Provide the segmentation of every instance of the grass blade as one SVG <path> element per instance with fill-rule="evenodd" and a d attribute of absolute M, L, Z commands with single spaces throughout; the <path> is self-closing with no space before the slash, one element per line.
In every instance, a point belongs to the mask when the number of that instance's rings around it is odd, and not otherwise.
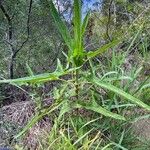
<path fill-rule="evenodd" d="M 90 130 L 78 139 L 73 145 L 76 145 L 78 143 L 85 137 L 94 130 L 93 128 Z"/>
<path fill-rule="evenodd" d="M 118 94 L 134 103 L 150 111 L 150 106 L 148 106 L 148 105 L 144 103 L 140 100 L 127 93 L 120 89 L 108 83 L 102 82 L 100 82 L 98 78 L 94 78 L 92 82 L 97 85 L 101 87 L 109 90 L 116 93 L 117 94 Z"/>

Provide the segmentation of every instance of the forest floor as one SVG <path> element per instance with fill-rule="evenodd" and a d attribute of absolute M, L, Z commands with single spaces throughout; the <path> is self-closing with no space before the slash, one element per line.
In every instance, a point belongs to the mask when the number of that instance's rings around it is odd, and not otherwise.
<path fill-rule="evenodd" d="M 6 106 L 2 107 L 0 114 L 0 126 L 1 124 L 0 133 L 0 146 L 11 146 L 16 144 L 27 145 L 31 149 L 35 149 L 35 148 L 37 145 L 38 141 L 42 135 L 46 132 L 49 132 L 52 126 L 52 120 L 50 120 L 47 118 L 45 118 L 35 125 L 34 126 L 33 128 L 29 130 L 28 134 L 20 141 L 13 140 L 13 138 L 12 137 L 18 133 L 27 123 L 34 115 L 35 109 L 34 103 L 30 101 L 27 101 L 23 102 L 16 102 Z M 130 126 L 133 130 L 135 135 L 136 135 L 144 140 L 149 141 L 150 139 L 150 121 L 149 114 L 145 111 L 143 109 L 137 108 L 131 113 L 129 110 L 129 112 L 125 112 L 127 116 L 133 115 L 133 112 L 140 115 L 145 116 L 139 120 L 135 120 Z"/>

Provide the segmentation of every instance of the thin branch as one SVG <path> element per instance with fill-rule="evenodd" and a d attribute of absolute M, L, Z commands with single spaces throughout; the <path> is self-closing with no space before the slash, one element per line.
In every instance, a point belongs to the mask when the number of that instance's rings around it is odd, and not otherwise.
<path fill-rule="evenodd" d="M 2 11 L 8 22 L 9 28 L 9 37 L 8 35 L 9 43 L 12 39 L 12 33 L 13 35 L 12 31 L 13 33 L 12 28 L 12 21 L 10 16 L 2 4 L 2 1 L 0 1 L 0 7 Z"/>
<path fill-rule="evenodd" d="M 11 21 L 11 17 L 10 17 L 2 4 L 1 0 L 0 3 L 0 7 L 3 13 L 7 19 L 9 23 Z"/>
<path fill-rule="evenodd" d="M 3 41 L 10 45 L 12 48 L 13 46 L 13 44 L 9 41 L 6 39 L 3 40 Z"/>
<path fill-rule="evenodd" d="M 26 42 L 28 41 L 30 33 L 30 19 L 32 7 L 33 0 L 30 0 L 29 8 L 28 12 L 27 25 L 27 38 L 25 40 L 21 45 L 15 52 L 14 55 L 16 56 L 18 52 L 22 49 Z"/>
<path fill-rule="evenodd" d="M 109 34 L 110 23 L 111 19 L 111 8 L 113 1 L 114 0 L 111 0 L 109 4 L 108 13 L 108 21 L 106 27 L 106 34 L 109 40 L 112 41 L 112 40 Z"/>

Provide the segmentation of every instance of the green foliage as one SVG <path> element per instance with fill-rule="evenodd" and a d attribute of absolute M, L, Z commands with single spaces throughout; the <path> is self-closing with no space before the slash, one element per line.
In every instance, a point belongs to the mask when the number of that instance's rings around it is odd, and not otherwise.
<path fill-rule="evenodd" d="M 48 2 L 46 2 L 50 5 L 50 9 L 52 13 L 52 15 L 55 21 L 55 25 L 56 24 L 58 29 L 61 34 L 61 35 L 63 38 L 66 44 L 69 48 L 71 51 L 72 49 L 71 36 L 67 29 L 67 28 L 63 21 L 61 20 L 59 15 L 52 1 Z"/>
<path fill-rule="evenodd" d="M 110 84 L 108 84 L 104 82 L 99 82 L 97 78 L 96 78 L 94 79 L 93 79 L 92 83 L 93 81 L 93 83 L 98 85 L 99 86 L 103 88 L 105 88 L 116 93 L 117 94 L 118 94 L 124 97 L 134 103 L 148 110 L 150 110 L 150 107 L 149 106 L 145 104 L 141 101 L 131 95 L 116 87 Z"/>
<path fill-rule="evenodd" d="M 63 53 L 66 57 L 66 63 L 61 64 L 60 60 L 58 59 L 56 68 L 54 72 L 35 75 L 30 66 L 26 62 L 26 66 L 29 76 L 22 78 L 5 80 L 0 80 L 0 83 L 8 83 L 19 86 L 29 84 L 33 86 L 43 83 L 53 81 L 60 81 L 59 86 L 53 89 L 53 96 L 54 102 L 49 108 L 41 108 L 41 110 L 36 112 L 35 116 L 31 120 L 19 134 L 14 138 L 18 138 L 23 135 L 38 122 L 46 116 L 52 115 L 52 113 L 57 112 L 57 117 L 55 117 L 53 128 L 50 133 L 46 138 L 44 142 L 48 142 L 48 149 L 74 149 L 72 150 L 81 149 L 99 149 L 106 150 L 115 148 L 118 149 L 127 150 L 126 145 L 124 147 L 123 143 L 126 133 L 125 134 L 126 129 L 121 132 L 120 126 L 127 121 L 130 121 L 131 118 L 126 118 L 122 112 L 122 108 L 135 107 L 133 106 L 137 105 L 149 111 L 150 111 L 150 106 L 134 96 L 138 91 L 147 93 L 147 89 L 149 88 L 149 78 L 143 83 L 134 91 L 130 91 L 130 88 L 137 79 L 143 67 L 137 68 L 133 68 L 129 75 L 124 74 L 121 68 L 129 52 L 136 42 L 140 34 L 143 30 L 143 22 L 137 33 L 133 34 L 126 52 L 122 53 L 121 52 L 116 55 L 115 48 L 124 39 L 126 35 L 122 34 L 114 40 L 94 50 L 86 51 L 84 37 L 90 16 L 89 12 L 82 21 L 81 8 L 81 0 L 74 0 L 73 22 L 74 26 L 71 32 L 70 31 L 65 23 L 61 18 L 52 0 L 49 2 L 45 0 L 50 8 L 50 12 L 54 20 L 60 34 L 67 47 L 68 53 L 65 50 Z M 109 140 L 104 141 L 100 132 L 102 130 L 106 131 L 111 127 L 110 123 L 114 123 L 114 128 L 118 126 L 120 135 L 113 141 Z M 105 58 L 106 51 L 113 48 L 111 59 L 107 58 L 105 66 L 108 64 L 108 68 L 103 68 L 102 63 L 97 66 L 94 66 L 96 58 L 100 57 Z M 89 113 L 94 116 L 92 121 L 88 117 L 87 121 L 80 113 L 80 111 L 85 111 L 85 113 Z M 89 70 L 84 70 L 84 65 L 89 63 Z M 129 100 L 123 102 L 121 102 L 125 99 Z M 125 1 L 117 1 L 123 3 Z M 147 51 L 143 51 L 144 55 Z M 94 117 L 98 115 L 98 119 Z M 105 119 L 101 117 L 105 115 Z M 40 148 L 45 149 L 45 146 Z M 67 79 L 64 77 L 69 76 Z M 104 90 L 104 93 L 100 92 Z M 121 125 L 118 125 L 118 121 Z M 95 125 L 95 128 L 91 127 Z M 100 120 L 100 122 L 96 121 Z"/>
<path fill-rule="evenodd" d="M 126 120 L 124 117 L 117 114 L 111 112 L 100 106 L 95 102 L 94 105 L 90 104 L 86 105 L 88 104 L 79 104 L 75 105 L 75 108 L 82 108 L 96 112 L 101 114 L 107 117 L 110 117 L 116 119 L 122 120 Z"/>

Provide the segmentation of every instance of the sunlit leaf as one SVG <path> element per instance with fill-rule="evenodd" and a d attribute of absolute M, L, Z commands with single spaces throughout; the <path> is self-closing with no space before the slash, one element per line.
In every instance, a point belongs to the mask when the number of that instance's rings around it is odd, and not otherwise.
<path fill-rule="evenodd" d="M 82 17 L 81 13 L 82 15 L 81 10 L 81 0 L 74 0 L 74 14 L 73 18 L 74 24 L 73 31 L 74 29 L 74 47 L 72 56 L 74 63 L 77 67 L 81 66 L 83 64 L 84 54 L 83 42 L 82 33 Z"/>
<path fill-rule="evenodd" d="M 121 40 L 115 40 L 111 42 L 107 44 L 106 44 L 100 48 L 94 51 L 91 51 L 87 53 L 87 58 L 90 58 L 88 59 L 93 58 L 104 53 L 105 52 L 110 48 L 112 48 L 117 45 L 120 41 Z"/>
<path fill-rule="evenodd" d="M 74 33 L 75 43 L 76 45 L 80 45 L 81 41 L 81 0 L 74 0 L 74 17 L 73 15 L 74 23 Z M 77 42 L 79 43 L 76 43 Z"/>
<path fill-rule="evenodd" d="M 60 61 L 61 60 L 57 59 L 57 67 L 55 71 L 56 72 L 63 72 L 64 71 L 63 66 Z"/>
<path fill-rule="evenodd" d="M 78 69 L 79 69 L 79 67 L 75 68 L 71 68 L 67 70 L 64 70 L 63 72 L 62 67 L 61 65 L 61 67 L 59 66 L 61 68 L 57 68 L 56 71 L 52 72 L 54 73 L 45 73 L 37 75 L 26 77 L 14 79 L 8 79 L 0 80 L 0 84 L 3 83 L 8 83 L 13 84 L 13 83 L 21 85 L 26 85 L 27 83 L 31 83 L 33 84 L 38 83 L 42 83 L 46 82 L 51 81 L 59 80 L 60 77 L 71 73 L 72 72 Z M 57 71 L 57 70 L 61 69 L 62 71 Z"/>
<path fill-rule="evenodd" d="M 0 83 L 14 83 L 22 85 L 28 83 L 37 83 L 49 81 L 56 80 L 58 80 L 61 75 L 63 75 L 63 73 L 55 72 L 53 73 L 46 73 L 38 75 L 30 76 L 31 77 L 26 77 L 15 79 L 1 80 L 0 79 Z"/>

